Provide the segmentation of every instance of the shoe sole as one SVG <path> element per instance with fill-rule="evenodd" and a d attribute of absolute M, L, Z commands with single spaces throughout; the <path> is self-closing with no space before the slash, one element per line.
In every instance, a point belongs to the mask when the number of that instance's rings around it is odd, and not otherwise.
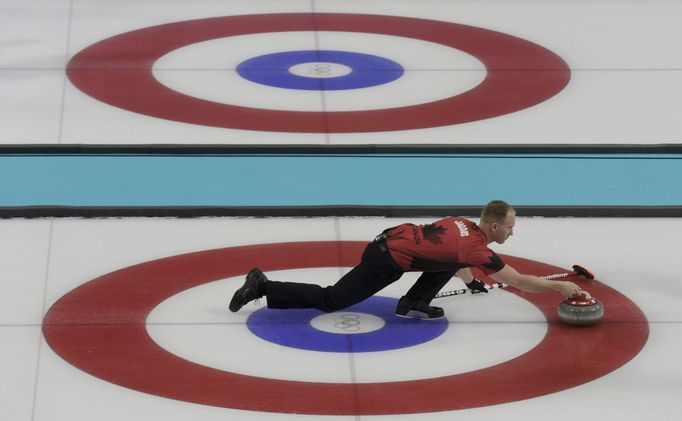
<path fill-rule="evenodd" d="M 238 312 L 238 311 L 245 305 L 241 303 L 240 291 L 238 290 L 233 296 L 229 304 L 229 310 L 234 313 Z"/>
<path fill-rule="evenodd" d="M 410 310 L 407 314 L 403 315 L 399 314 L 396 313 L 395 315 L 402 318 L 416 319 L 427 320 L 436 320 L 441 319 L 445 317 L 444 315 L 435 317 L 430 317 L 425 313 L 412 310 Z"/>

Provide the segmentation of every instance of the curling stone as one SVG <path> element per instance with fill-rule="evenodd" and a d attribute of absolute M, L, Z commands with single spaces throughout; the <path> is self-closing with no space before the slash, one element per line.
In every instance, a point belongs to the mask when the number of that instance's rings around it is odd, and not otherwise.
<path fill-rule="evenodd" d="M 566 299 L 559 304 L 558 309 L 558 317 L 562 322 L 573 325 L 585 326 L 598 323 L 604 317 L 604 307 L 602 303 L 593 298 L 587 298 L 583 296 L 579 296 Z"/>

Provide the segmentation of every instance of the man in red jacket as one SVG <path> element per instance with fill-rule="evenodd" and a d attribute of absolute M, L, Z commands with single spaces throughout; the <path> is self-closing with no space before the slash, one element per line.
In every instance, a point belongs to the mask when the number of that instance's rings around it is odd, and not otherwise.
<path fill-rule="evenodd" d="M 507 203 L 497 200 L 489 203 L 483 208 L 479 225 L 464 218 L 448 217 L 426 225 L 404 224 L 387 229 L 375 238 L 366 248 L 359 264 L 332 286 L 324 287 L 313 284 L 271 281 L 257 268 L 250 271 L 243 286 L 235 292 L 228 308 L 235 313 L 250 301 L 266 296 L 268 308 L 315 308 L 327 312 L 337 311 L 367 299 L 400 278 L 404 272 L 417 271 L 422 272 L 418 280 L 399 301 L 396 310 L 397 316 L 435 319 L 445 316 L 442 308 L 428 305 L 443 286 L 454 276 L 461 278 L 470 289 L 488 293 L 483 281 L 474 278 L 470 268 L 478 268 L 498 282 L 503 282 L 522 290 L 532 292 L 544 292 L 557 291 L 567 297 L 589 294 L 574 283 L 566 281 L 552 281 L 536 276 L 521 274 L 505 262 L 487 246 L 493 242 L 502 244 L 512 235 L 515 222 L 515 210 Z"/>

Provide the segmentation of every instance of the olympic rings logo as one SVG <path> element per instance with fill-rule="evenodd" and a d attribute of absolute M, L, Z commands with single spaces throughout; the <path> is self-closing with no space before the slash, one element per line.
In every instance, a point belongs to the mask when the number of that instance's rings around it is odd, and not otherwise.
<path fill-rule="evenodd" d="M 328 64 L 321 63 L 317 63 L 310 69 L 310 73 L 315 76 L 320 77 L 327 77 L 331 76 L 331 66 Z"/>
<path fill-rule="evenodd" d="M 334 327 L 345 332 L 356 332 L 361 330 L 361 326 L 360 315 L 356 314 L 344 314 L 334 319 Z"/>

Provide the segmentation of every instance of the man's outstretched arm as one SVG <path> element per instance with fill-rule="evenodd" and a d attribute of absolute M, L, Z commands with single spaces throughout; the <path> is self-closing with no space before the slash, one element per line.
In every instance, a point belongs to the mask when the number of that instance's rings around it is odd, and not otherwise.
<path fill-rule="evenodd" d="M 566 297 L 573 297 L 583 295 L 590 299 L 589 293 L 573 282 L 565 281 L 548 280 L 544 278 L 532 275 L 522 274 L 515 270 L 514 268 L 507 264 L 499 271 L 489 276 L 496 281 L 504 283 L 524 291 L 533 292 L 551 292 L 555 291 L 560 293 Z"/>

